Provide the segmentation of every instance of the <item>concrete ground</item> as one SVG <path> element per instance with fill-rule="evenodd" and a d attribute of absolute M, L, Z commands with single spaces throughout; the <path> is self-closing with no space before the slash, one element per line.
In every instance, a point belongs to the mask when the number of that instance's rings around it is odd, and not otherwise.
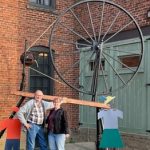
<path fill-rule="evenodd" d="M 95 150 L 95 143 L 93 142 L 83 142 L 79 143 L 67 143 L 66 145 L 66 149 L 64 150 Z"/>

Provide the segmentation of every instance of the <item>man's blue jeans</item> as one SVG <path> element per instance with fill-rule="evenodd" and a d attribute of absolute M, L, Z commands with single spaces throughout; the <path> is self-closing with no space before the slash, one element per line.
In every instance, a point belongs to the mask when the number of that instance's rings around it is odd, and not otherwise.
<path fill-rule="evenodd" d="M 50 150 L 65 150 L 65 134 L 54 134 L 50 132 L 49 131 L 48 138 L 48 139 Z"/>
<path fill-rule="evenodd" d="M 40 150 L 48 150 L 47 143 L 47 141 L 44 134 L 44 130 L 42 126 L 31 123 L 30 123 L 32 127 L 31 128 L 27 130 L 27 134 L 26 147 L 27 150 L 34 150 L 35 146 L 35 139 L 37 138 L 40 148 Z"/>

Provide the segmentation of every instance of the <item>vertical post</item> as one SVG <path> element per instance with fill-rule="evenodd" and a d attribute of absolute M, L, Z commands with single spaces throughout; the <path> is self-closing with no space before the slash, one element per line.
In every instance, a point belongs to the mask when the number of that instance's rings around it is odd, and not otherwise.
<path fill-rule="evenodd" d="M 103 49 L 99 49 L 97 46 L 93 46 L 95 51 L 96 51 L 96 55 L 94 63 L 94 66 L 95 64 L 94 69 L 92 83 L 91 89 L 92 95 L 92 101 L 95 101 L 96 99 L 97 89 L 98 81 L 98 77 L 99 69 L 101 61 L 101 50 Z M 96 137 L 96 141 L 97 139 L 96 144 L 96 150 L 99 150 L 99 144 L 100 136 L 100 132 L 103 130 L 102 127 L 101 121 L 98 120 L 98 116 L 99 108 L 96 108 L 96 126 L 97 130 L 96 135 L 97 133 Z"/>

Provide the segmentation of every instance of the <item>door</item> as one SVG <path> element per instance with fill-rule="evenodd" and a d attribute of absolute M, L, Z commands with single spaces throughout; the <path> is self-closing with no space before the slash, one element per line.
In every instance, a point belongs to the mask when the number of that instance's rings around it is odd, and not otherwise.
<path fill-rule="evenodd" d="M 148 70 L 147 65 L 148 66 L 145 62 L 148 58 L 144 58 L 141 63 L 137 74 L 136 75 L 128 85 L 123 88 L 117 90 L 112 93 L 112 95 L 117 97 L 111 102 L 111 107 L 119 109 L 123 111 L 124 115 L 124 116 L 123 120 L 119 121 L 119 125 L 122 131 L 129 132 L 141 133 L 145 133 L 146 128 L 147 124 L 147 98 L 145 97 L 150 96 L 150 95 L 147 94 L 146 89 L 150 89 L 150 86 L 145 86 L 145 82 L 146 84 L 150 78 L 146 77 L 147 71 Z M 134 70 L 138 64 L 139 59 L 140 55 L 135 55 L 134 50 L 135 52 L 138 48 L 138 44 L 139 46 L 138 40 L 134 39 L 130 40 L 127 40 L 119 41 L 111 43 L 108 44 L 107 48 L 110 48 L 109 54 L 110 52 L 112 57 L 113 56 L 115 60 L 118 60 L 129 66 Z M 80 106 L 80 123 L 82 123 L 82 127 L 89 128 L 95 128 L 96 126 L 96 113 L 95 108 Z M 85 88 L 90 89 L 91 82 L 92 78 L 92 64 L 91 66 L 92 59 L 91 57 L 88 61 L 88 54 L 85 54 L 85 50 L 84 52 L 85 60 L 81 62 L 80 67 L 80 71 L 84 67 L 85 69 L 84 63 L 89 61 L 88 66 L 87 65 L 85 71 L 80 79 L 80 84 Z M 107 62 L 103 62 L 104 73 L 103 74 L 109 82 L 108 86 L 113 90 L 118 88 L 122 81 L 117 77 L 116 73 L 113 73 L 111 67 Z M 108 58 L 110 63 L 114 65 L 121 78 L 125 79 L 124 80 L 128 79 L 131 75 L 132 71 L 125 68 L 124 67 L 124 66 L 110 58 Z M 105 86 L 105 84 L 102 79 L 102 73 L 99 73 L 98 83 L 100 88 Z M 80 95 L 80 99 L 87 99 L 91 100 L 91 96 L 86 94 L 81 93 Z M 119 51 L 114 53 L 110 50 L 113 49 L 118 49 L 124 51 L 130 51 L 130 53 L 128 54 L 120 52 Z M 97 101 L 99 101 L 99 95 L 97 95 Z M 148 125 L 150 125 L 150 120 L 149 118 Z M 148 45 L 146 41 L 144 46 Z M 150 111 L 148 108 L 148 113 L 150 113 Z"/>

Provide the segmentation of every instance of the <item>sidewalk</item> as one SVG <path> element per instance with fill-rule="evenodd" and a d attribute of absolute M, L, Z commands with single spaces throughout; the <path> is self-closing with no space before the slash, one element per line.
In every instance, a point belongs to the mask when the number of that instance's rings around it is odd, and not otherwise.
<path fill-rule="evenodd" d="M 66 146 L 66 150 L 95 150 L 95 143 L 93 142 L 82 142 L 80 143 L 67 143 Z"/>

